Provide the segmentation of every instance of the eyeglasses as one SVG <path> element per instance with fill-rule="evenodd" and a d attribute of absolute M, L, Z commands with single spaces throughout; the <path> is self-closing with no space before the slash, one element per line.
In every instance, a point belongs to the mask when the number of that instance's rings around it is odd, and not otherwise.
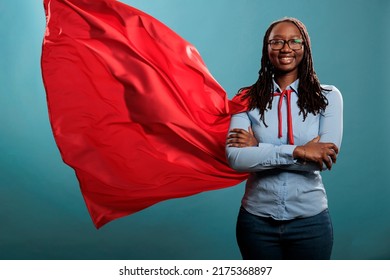
<path fill-rule="evenodd" d="M 292 39 L 288 40 L 276 39 L 271 39 L 273 40 L 269 40 L 268 44 L 269 44 L 272 50 L 281 50 L 284 46 L 287 43 L 290 49 L 294 50 L 298 50 L 302 49 L 303 41 L 302 39 Z"/>

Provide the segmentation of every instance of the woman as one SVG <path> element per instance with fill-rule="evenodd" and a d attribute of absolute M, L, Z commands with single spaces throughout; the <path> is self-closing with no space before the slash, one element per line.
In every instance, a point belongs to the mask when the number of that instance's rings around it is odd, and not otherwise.
<path fill-rule="evenodd" d="M 250 172 L 237 223 L 237 240 L 243 259 L 330 259 L 333 242 L 333 231 L 328 209 L 327 199 L 320 172 L 325 169 L 331 170 L 336 161 L 342 138 L 342 96 L 335 86 L 321 86 L 313 68 L 309 36 L 305 27 L 299 20 L 292 18 L 285 18 L 271 24 L 264 36 L 262 57 L 258 80 L 251 86 L 240 90 L 239 97 L 247 100 L 249 111 L 232 116 L 226 149 L 228 161 L 231 167 L 238 171 Z"/>

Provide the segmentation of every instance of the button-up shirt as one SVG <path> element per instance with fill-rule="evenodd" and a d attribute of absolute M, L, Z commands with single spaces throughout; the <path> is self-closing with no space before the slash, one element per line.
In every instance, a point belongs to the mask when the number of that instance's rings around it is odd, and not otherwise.
<path fill-rule="evenodd" d="M 264 115 L 267 126 L 261 121 L 258 109 L 233 115 L 230 124 L 230 129 L 239 128 L 247 130 L 250 125 L 258 142 L 258 146 L 241 148 L 233 147 L 226 147 L 226 152 L 229 163 L 236 171 L 251 172 L 246 184 L 245 192 L 241 205 L 249 212 L 258 216 L 271 217 L 277 220 L 286 220 L 303 217 L 309 217 L 319 213 L 328 208 L 326 192 L 322 180 L 318 166 L 313 163 L 303 163 L 293 158 L 292 154 L 296 146 L 303 145 L 319 135 L 321 142 L 332 142 L 340 148 L 342 139 L 343 121 L 343 103 L 341 94 L 337 88 L 333 86 L 321 85 L 328 90 L 323 92 L 328 100 L 328 105 L 322 113 L 316 115 L 309 113 L 304 121 L 302 113 L 297 105 L 299 79 L 286 88 L 292 89 L 291 100 L 291 108 L 294 145 L 288 144 L 287 129 L 287 103 L 284 99 L 282 106 L 282 137 L 278 137 L 278 108 L 279 96 L 274 96 L 272 103 L 272 109 L 267 110 Z M 274 87 L 277 92 L 281 92 L 280 88 L 274 81 Z"/>

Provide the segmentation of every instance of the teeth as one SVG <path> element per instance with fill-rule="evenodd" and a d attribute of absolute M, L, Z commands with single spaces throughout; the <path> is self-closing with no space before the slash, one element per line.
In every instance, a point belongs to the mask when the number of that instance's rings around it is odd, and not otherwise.
<path fill-rule="evenodd" d="M 284 57 L 279 59 L 281 60 L 281 61 L 285 63 L 286 63 L 290 62 L 294 59 L 290 57 Z"/>

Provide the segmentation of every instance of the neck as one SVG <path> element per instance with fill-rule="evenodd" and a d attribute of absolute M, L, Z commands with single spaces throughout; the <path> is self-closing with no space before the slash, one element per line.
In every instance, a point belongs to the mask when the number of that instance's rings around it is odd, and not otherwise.
<path fill-rule="evenodd" d="M 275 74 L 274 78 L 276 83 L 277 83 L 282 91 L 284 91 L 287 87 L 288 86 L 294 82 L 298 77 L 296 73 L 277 73 L 279 74 Z"/>

